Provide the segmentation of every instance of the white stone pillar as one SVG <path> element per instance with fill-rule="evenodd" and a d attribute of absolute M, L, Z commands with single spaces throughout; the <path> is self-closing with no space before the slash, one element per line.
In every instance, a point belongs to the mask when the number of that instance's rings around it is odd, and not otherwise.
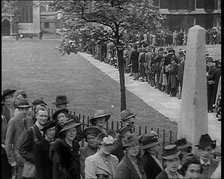
<path fill-rule="evenodd" d="M 184 137 L 193 144 L 193 146 L 198 144 L 200 136 L 204 134 L 208 133 L 208 124 L 207 101 L 207 86 L 206 71 L 205 48 L 205 29 L 200 26 L 196 25 L 189 29 L 186 52 L 186 58 L 184 70 L 183 88 L 182 93 L 181 110 L 180 119 L 178 125 L 178 138 Z"/>

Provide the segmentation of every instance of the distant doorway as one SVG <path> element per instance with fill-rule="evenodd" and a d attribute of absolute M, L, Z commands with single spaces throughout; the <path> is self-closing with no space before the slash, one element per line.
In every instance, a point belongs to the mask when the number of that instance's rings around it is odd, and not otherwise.
<path fill-rule="evenodd" d="M 2 21 L 2 35 L 5 36 L 10 36 L 10 24 L 9 20 L 5 19 Z"/>

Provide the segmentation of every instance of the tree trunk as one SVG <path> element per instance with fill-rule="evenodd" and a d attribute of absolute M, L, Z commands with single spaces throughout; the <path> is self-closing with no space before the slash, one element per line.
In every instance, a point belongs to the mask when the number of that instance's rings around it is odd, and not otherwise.
<path fill-rule="evenodd" d="M 18 23 L 15 23 L 15 25 L 16 31 L 15 29 L 16 33 L 16 40 L 19 40 L 19 36 L 18 27 Z"/>
<path fill-rule="evenodd" d="M 120 80 L 120 84 L 121 100 L 121 106 L 120 110 L 122 111 L 126 109 L 126 101 L 125 86 L 124 68 L 123 50 L 124 49 L 119 49 L 118 47 L 117 51 L 118 61 L 119 74 Z"/>

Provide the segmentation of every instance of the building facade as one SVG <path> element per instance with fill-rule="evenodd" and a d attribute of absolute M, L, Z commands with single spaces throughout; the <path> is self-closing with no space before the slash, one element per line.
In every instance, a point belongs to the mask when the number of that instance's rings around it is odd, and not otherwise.
<path fill-rule="evenodd" d="M 206 29 L 210 29 L 214 27 L 221 27 L 221 0 L 159 0 L 159 7 L 161 14 L 165 15 L 167 19 L 165 26 L 168 30 L 175 31 L 173 30 L 188 29 L 195 25 L 199 25 Z"/>
<path fill-rule="evenodd" d="M 19 2 L 19 0 L 16 4 L 16 6 L 18 10 L 16 15 L 15 16 L 12 12 L 10 13 L 2 13 L 2 35 L 5 36 L 15 35 L 18 29 L 18 33 L 23 34 L 39 34 L 40 30 L 40 10 L 39 1 L 35 1 L 29 0 L 31 1 L 24 1 Z"/>

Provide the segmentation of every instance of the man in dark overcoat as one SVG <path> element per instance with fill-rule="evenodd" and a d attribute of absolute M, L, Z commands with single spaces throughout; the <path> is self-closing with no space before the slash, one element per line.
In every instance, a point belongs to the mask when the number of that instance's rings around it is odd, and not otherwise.
<path fill-rule="evenodd" d="M 35 165 L 35 152 L 36 144 L 44 140 L 43 131 L 40 130 L 43 129 L 43 128 L 48 119 L 48 112 L 46 108 L 42 106 L 38 106 L 36 110 L 36 118 L 37 120 L 34 125 L 27 130 L 21 144 L 19 151 L 20 155 L 27 161 Z M 30 178 L 25 174 L 23 172 L 23 177 L 28 178 Z"/>
<path fill-rule="evenodd" d="M 9 163 L 12 167 L 12 174 L 15 178 L 17 174 L 17 179 L 22 179 L 22 175 L 24 160 L 20 154 L 19 153 L 19 149 L 22 143 L 23 137 L 24 139 L 25 131 L 28 129 L 33 125 L 33 121 L 32 118 L 27 115 L 30 107 L 31 107 L 26 99 L 20 99 L 18 103 L 17 108 L 19 112 L 20 113 L 16 116 L 10 119 L 8 124 L 5 142 L 5 147 L 9 162 Z"/>
<path fill-rule="evenodd" d="M 161 163 L 158 159 L 158 154 L 160 149 L 159 146 L 160 145 L 162 141 L 159 141 L 158 139 L 158 135 L 153 131 L 151 131 L 150 134 L 146 135 L 143 136 L 141 140 L 142 146 L 143 151 L 144 149 L 144 154 L 142 158 L 143 158 L 144 164 L 144 170 L 148 179 L 155 179 L 158 174 L 163 171 L 163 167 Z"/>

